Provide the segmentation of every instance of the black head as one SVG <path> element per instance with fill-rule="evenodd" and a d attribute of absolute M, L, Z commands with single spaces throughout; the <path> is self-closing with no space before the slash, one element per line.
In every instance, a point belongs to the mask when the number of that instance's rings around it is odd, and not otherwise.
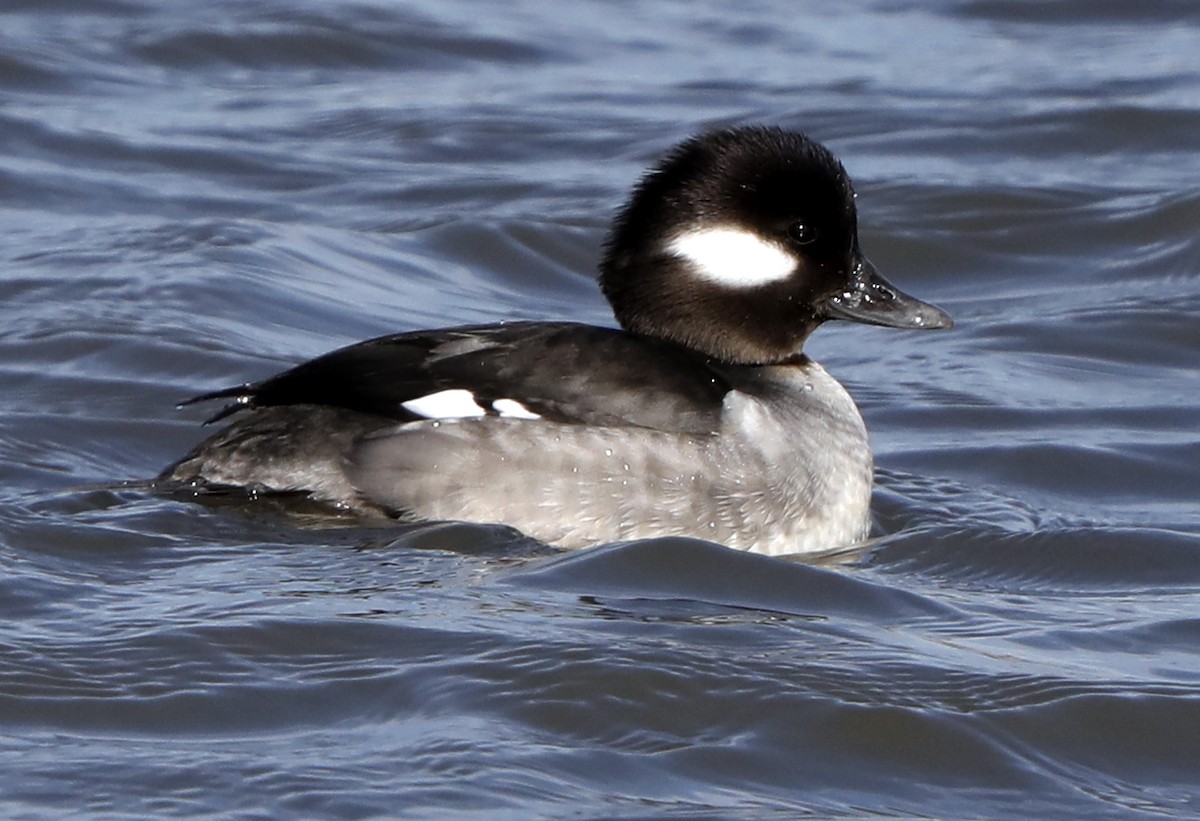
<path fill-rule="evenodd" d="M 644 178 L 614 222 L 601 266 L 601 286 L 621 324 L 630 331 L 672 340 L 724 361 L 751 364 L 780 362 L 799 353 L 807 336 L 826 319 L 842 318 L 897 327 L 950 327 L 950 319 L 939 310 L 907 296 L 888 285 L 859 252 L 853 188 L 841 164 L 827 149 L 801 134 L 767 127 L 741 127 L 694 137 L 674 149 Z"/>

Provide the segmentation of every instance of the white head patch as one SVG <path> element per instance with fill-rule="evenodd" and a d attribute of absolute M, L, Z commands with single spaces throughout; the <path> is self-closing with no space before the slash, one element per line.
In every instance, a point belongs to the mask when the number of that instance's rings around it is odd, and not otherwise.
<path fill-rule="evenodd" d="M 691 262 L 699 275 L 713 283 L 738 288 L 750 288 L 785 279 L 794 273 L 798 260 L 781 247 L 750 231 L 731 227 L 714 227 L 684 232 L 673 239 L 665 246 L 669 252 Z"/>

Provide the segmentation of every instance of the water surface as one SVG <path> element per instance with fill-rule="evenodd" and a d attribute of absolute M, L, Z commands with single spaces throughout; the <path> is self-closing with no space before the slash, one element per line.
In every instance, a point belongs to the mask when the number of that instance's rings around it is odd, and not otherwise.
<path fill-rule="evenodd" d="M 1191 3 L 1029 2 L 686 3 L 250 2 L 183 4 L 152 0 L 37 0 L 0 9 L 0 217 L 4 238 L 0 300 L 0 814 L 17 817 L 207 815 L 446 818 L 1195 817 L 1200 799 L 1200 375 L 1200 152 L 1200 16 Z M 635 542 L 564 555 L 502 528 L 444 524 L 385 529 L 264 506 L 203 506 L 118 484 L 151 476 L 204 436 L 203 409 L 173 410 L 182 397 L 259 377 L 343 344 L 396 330 L 521 317 L 612 323 L 591 276 L 608 218 L 643 168 L 668 146 L 700 129 L 742 122 L 778 122 L 827 142 L 856 179 L 865 252 L 897 284 L 950 310 L 959 327 L 946 335 L 826 326 L 808 347 L 856 395 L 872 432 L 879 466 L 875 539 L 867 549 L 815 563 L 752 556 L 685 539 Z"/>

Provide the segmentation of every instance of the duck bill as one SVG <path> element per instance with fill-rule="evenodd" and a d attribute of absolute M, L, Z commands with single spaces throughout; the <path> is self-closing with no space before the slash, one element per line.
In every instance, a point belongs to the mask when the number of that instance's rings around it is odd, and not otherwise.
<path fill-rule="evenodd" d="M 864 256 L 857 255 L 850 287 L 826 300 L 824 310 L 826 318 L 846 320 L 888 327 L 910 329 L 943 329 L 953 327 L 953 321 L 948 314 L 936 307 L 904 293 L 890 284 Z"/>

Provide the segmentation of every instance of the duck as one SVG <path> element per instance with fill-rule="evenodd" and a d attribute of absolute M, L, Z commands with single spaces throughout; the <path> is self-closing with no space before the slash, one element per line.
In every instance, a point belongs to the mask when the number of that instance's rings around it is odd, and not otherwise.
<path fill-rule="evenodd" d="M 848 321 L 900 329 L 946 329 L 954 324 L 946 312 L 891 285 L 860 251 L 854 189 L 842 164 L 826 147 L 801 132 L 748 124 L 701 133 L 673 147 L 642 178 L 615 216 L 599 262 L 599 288 L 612 307 L 618 329 L 564 321 L 516 321 L 394 333 L 335 350 L 263 380 L 203 394 L 185 402 L 227 401 L 209 422 L 230 421 L 157 476 L 157 484 L 201 494 L 301 495 L 333 510 L 403 522 L 456 521 L 505 524 L 547 544 L 568 548 L 659 537 L 690 537 L 767 555 L 800 554 L 859 544 L 870 536 L 873 457 L 864 420 L 848 391 L 802 350 L 810 334 L 827 321 Z"/>

